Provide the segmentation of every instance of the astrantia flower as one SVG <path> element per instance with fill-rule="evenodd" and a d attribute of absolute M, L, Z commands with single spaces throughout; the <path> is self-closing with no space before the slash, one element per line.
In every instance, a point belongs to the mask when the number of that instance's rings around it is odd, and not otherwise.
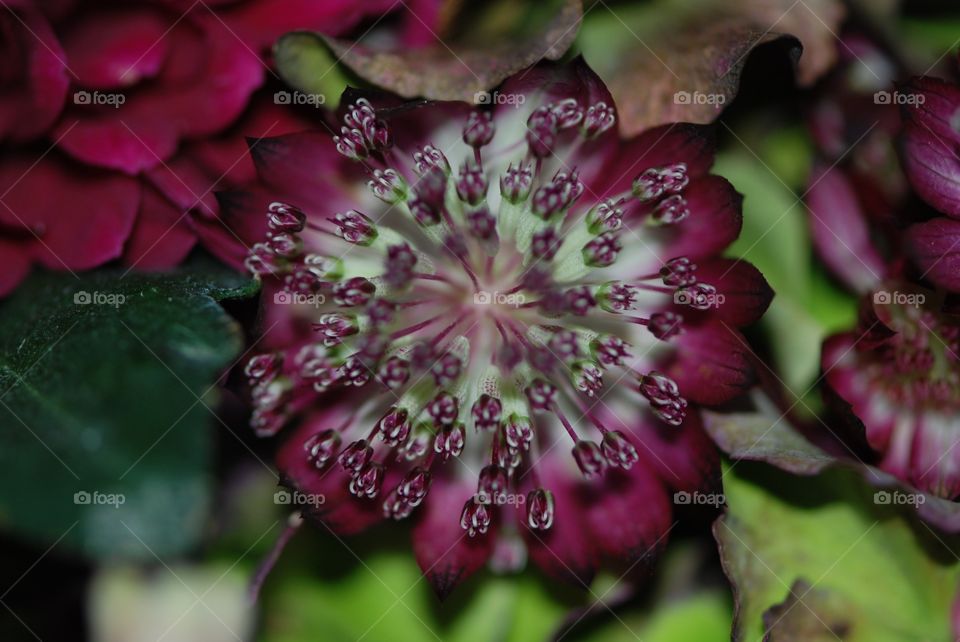
<path fill-rule="evenodd" d="M 897 283 L 890 283 L 877 289 L 865 304 L 857 331 L 833 336 L 824 346 L 823 363 L 827 384 L 849 405 L 849 409 L 862 424 L 868 444 L 880 455 L 879 467 L 924 491 L 948 498 L 960 496 L 960 335 L 960 319 L 941 310 L 942 299 L 929 290 Z"/>
<path fill-rule="evenodd" d="M 253 388 L 253 428 L 270 436 L 296 418 L 277 459 L 284 481 L 302 492 L 324 494 L 326 502 L 310 512 L 332 530 L 352 534 L 382 519 L 415 519 L 413 553 L 441 596 L 489 560 L 500 569 L 523 561 L 522 550 L 551 575 L 589 582 L 601 561 L 628 568 L 661 548 L 671 524 L 670 491 L 701 488 L 716 475 L 716 455 L 701 429 L 697 405 L 725 403 L 752 383 L 748 358 L 736 328 L 758 319 L 772 294 L 755 267 L 718 256 L 739 233 L 741 198 L 726 180 L 708 173 L 713 154 L 703 129 L 689 125 L 660 126 L 624 143 L 617 136 L 615 107 L 607 90 L 581 60 L 569 66 L 537 66 L 507 81 L 484 109 L 453 102 L 404 104 L 390 98 L 346 96 L 337 135 L 299 134 L 258 141 L 252 152 L 265 188 L 257 201 L 244 204 L 266 214 L 270 233 L 249 255 L 248 267 L 265 280 L 267 338 L 275 350 L 254 356 L 245 369 Z"/>

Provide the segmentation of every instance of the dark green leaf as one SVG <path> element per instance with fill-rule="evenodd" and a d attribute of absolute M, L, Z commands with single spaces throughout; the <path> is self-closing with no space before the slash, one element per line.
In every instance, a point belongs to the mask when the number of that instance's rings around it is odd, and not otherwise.
<path fill-rule="evenodd" d="M 224 268 L 195 264 L 191 270 L 165 275 L 123 274 L 115 269 L 91 273 L 78 280 L 70 275 L 36 274 L 0 307 L 0 513 L 9 527 L 30 538 L 46 541 L 92 556 L 162 557 L 189 548 L 202 532 L 210 499 L 211 412 L 214 380 L 242 350 L 240 329 L 216 301 L 254 294 L 256 285 Z"/>

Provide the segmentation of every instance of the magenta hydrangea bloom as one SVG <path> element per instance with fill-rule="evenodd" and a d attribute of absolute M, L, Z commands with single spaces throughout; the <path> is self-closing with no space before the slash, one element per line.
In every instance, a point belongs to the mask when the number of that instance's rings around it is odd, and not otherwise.
<path fill-rule="evenodd" d="M 92 0 L 47 3 L 37 0 L 0 0 L 0 142 L 12 146 L 0 161 L 0 251 L 6 261 L 0 275 L 0 297 L 12 290 L 36 263 L 50 269 L 85 270 L 116 259 L 142 269 L 164 269 L 178 264 L 199 241 L 225 262 L 241 268 L 247 245 L 264 233 L 261 220 L 253 227 L 221 217 L 214 190 L 237 189 L 255 176 L 246 154 L 245 136 L 273 135 L 306 129 L 324 117 L 320 113 L 312 119 L 272 103 L 274 88 L 261 88 L 270 77 L 270 48 L 276 39 L 294 28 L 341 35 L 365 18 L 398 9 L 397 3 L 384 0 L 237 0 L 202 3 L 182 0 L 149 0 L 121 5 Z M 421 43 L 436 18 L 436 0 L 423 0 L 403 9 L 404 43 Z"/>
<path fill-rule="evenodd" d="M 758 320 L 773 295 L 761 274 L 749 264 L 719 257 L 741 230 L 741 198 L 724 178 L 709 174 L 713 150 L 704 128 L 683 123 L 658 127 L 625 142 L 618 138 L 616 109 L 608 91 L 581 59 L 566 66 L 542 65 L 513 76 L 480 108 L 459 102 L 403 102 L 384 96 L 346 95 L 337 134 L 296 134 L 257 142 L 252 151 L 264 188 L 238 204 L 253 215 L 266 216 L 270 232 L 248 257 L 248 267 L 264 279 L 268 351 L 254 357 L 245 368 L 253 390 L 253 427 L 264 437 L 285 430 L 277 461 L 285 484 L 326 499 L 308 512 L 338 533 L 354 533 L 385 519 L 413 519 L 413 554 L 440 597 L 487 562 L 502 569 L 530 559 L 552 576 L 588 583 L 602 562 L 626 569 L 656 556 L 672 524 L 671 492 L 704 488 L 717 479 L 717 454 L 700 426 L 699 406 L 728 402 L 754 382 L 748 355 L 736 328 Z"/>

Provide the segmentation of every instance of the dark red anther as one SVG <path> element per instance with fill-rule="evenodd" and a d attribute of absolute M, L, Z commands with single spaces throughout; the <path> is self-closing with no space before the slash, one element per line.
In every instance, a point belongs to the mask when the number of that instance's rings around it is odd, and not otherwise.
<path fill-rule="evenodd" d="M 496 220 L 491 214 L 487 208 L 483 207 L 466 215 L 469 230 L 472 236 L 481 240 L 489 240 L 497 235 L 496 226 Z"/>
<path fill-rule="evenodd" d="M 368 383 L 372 376 L 371 370 L 368 364 L 363 360 L 361 356 L 354 354 L 347 358 L 338 370 L 337 376 L 337 380 L 346 386 L 362 387 Z"/>
<path fill-rule="evenodd" d="M 453 424 L 457 419 L 459 412 L 459 402 L 458 398 L 446 391 L 440 391 L 426 406 L 427 411 L 437 427 L 447 426 Z"/>
<path fill-rule="evenodd" d="M 472 498 L 465 503 L 461 516 L 460 526 L 467 532 L 470 537 L 486 534 L 492 521 L 492 513 L 491 508 L 483 504 L 475 502 Z"/>
<path fill-rule="evenodd" d="M 446 461 L 450 457 L 457 457 L 462 453 L 465 442 L 465 431 L 461 422 L 451 426 L 446 426 L 436 433 L 434 440 L 434 452 L 440 456 L 442 461 Z"/>
<path fill-rule="evenodd" d="M 373 296 L 376 290 L 375 284 L 363 277 L 353 277 L 333 285 L 333 291 L 334 301 L 339 305 L 347 307 L 354 307 L 366 304 Z"/>
<path fill-rule="evenodd" d="M 585 264 L 591 267 L 607 267 L 614 264 L 622 248 L 622 244 L 618 233 L 614 232 L 604 232 L 583 246 L 582 251 L 583 260 Z"/>
<path fill-rule="evenodd" d="M 647 324 L 648 330 L 657 338 L 661 340 L 666 340 L 678 334 L 682 331 L 683 316 L 670 311 L 652 313 Z"/>
<path fill-rule="evenodd" d="M 406 383 L 410 376 L 410 369 L 409 362 L 396 356 L 387 359 L 380 367 L 378 371 L 377 377 L 384 385 L 393 390 L 399 389 Z"/>
<path fill-rule="evenodd" d="M 251 383 L 256 383 L 265 382 L 273 379 L 279 372 L 283 364 L 283 357 L 282 353 L 264 353 L 252 357 L 247 363 L 244 369 L 244 373 L 249 379 Z"/>
<path fill-rule="evenodd" d="M 601 444 L 603 454 L 606 460 L 610 465 L 620 467 L 624 469 L 629 469 L 638 461 L 639 457 L 636 449 L 623 433 L 616 431 L 608 431 L 603 437 Z"/>
<path fill-rule="evenodd" d="M 487 179 L 482 168 L 472 160 L 468 160 L 461 167 L 456 183 L 457 192 L 460 199 L 472 205 L 476 205 L 480 203 L 486 195 L 488 187 Z"/>
<path fill-rule="evenodd" d="M 338 462 L 345 471 L 352 475 L 358 474 L 366 465 L 370 460 L 373 454 L 373 450 L 364 438 L 353 442 L 347 446 L 338 458 Z"/>
<path fill-rule="evenodd" d="M 565 290 L 564 297 L 565 307 L 567 312 L 579 316 L 586 315 L 597 303 L 589 286 L 578 286 Z"/>
<path fill-rule="evenodd" d="M 671 287 L 678 287 L 691 285 L 696 282 L 696 272 L 697 265 L 686 257 L 677 257 L 667 261 L 659 272 L 664 284 Z"/>
<path fill-rule="evenodd" d="M 349 483 L 349 490 L 353 495 L 363 498 L 372 499 L 376 497 L 379 493 L 383 483 L 384 473 L 384 468 L 380 463 L 374 462 L 369 462 L 353 477 Z"/>
<path fill-rule="evenodd" d="M 466 124 L 463 130 L 463 141 L 469 146 L 475 148 L 480 148 L 490 143 L 494 136 L 495 132 L 495 127 L 491 113 L 484 111 L 472 111 L 469 116 Z"/>
<path fill-rule="evenodd" d="M 529 401 L 531 408 L 536 411 L 546 411 L 552 409 L 556 401 L 557 389 L 554 385 L 540 378 L 536 378 L 530 385 L 525 388 L 525 393 Z"/>
<path fill-rule="evenodd" d="M 406 409 L 393 407 L 377 422 L 376 427 L 377 432 L 388 445 L 395 446 L 405 442 L 410 432 L 410 423 L 408 420 L 408 413 Z"/>
<path fill-rule="evenodd" d="M 325 466 L 334 456 L 340 447 L 341 439 L 340 434 L 331 428 L 317 433 L 310 437 L 304 444 L 304 450 L 306 451 L 308 463 L 319 469 Z"/>
<path fill-rule="evenodd" d="M 598 336 L 591 341 L 590 346 L 592 356 L 604 367 L 621 366 L 625 363 L 624 359 L 630 356 L 629 345 L 618 336 L 607 334 Z"/>
<path fill-rule="evenodd" d="M 576 462 L 583 475 L 588 478 L 592 478 L 597 476 L 605 469 L 605 461 L 600 447 L 595 442 L 584 440 L 580 440 L 576 444 L 572 452 Z"/>
<path fill-rule="evenodd" d="M 549 341 L 548 345 L 550 349 L 556 357 L 563 361 L 567 361 L 579 355 L 580 352 L 577 333 L 575 331 L 567 329 L 561 329 L 554 332 Z"/>
<path fill-rule="evenodd" d="M 370 245 L 376 238 L 378 234 L 376 224 L 367 216 L 353 209 L 343 213 L 339 213 L 328 220 L 336 226 L 336 233 L 347 242 L 364 246 Z"/>
<path fill-rule="evenodd" d="M 511 162 L 500 180 L 501 194 L 503 198 L 512 203 L 517 203 L 524 200 L 529 196 L 533 183 L 533 172 L 530 166 L 520 165 L 515 168 Z"/>
<path fill-rule="evenodd" d="M 298 208 L 292 205 L 280 202 L 269 203 L 267 215 L 268 227 L 272 232 L 282 232 L 296 234 L 300 232 L 304 229 L 307 218 L 305 214 Z"/>
<path fill-rule="evenodd" d="M 527 524 L 530 529 L 545 531 L 551 528 L 554 520 L 555 504 L 553 495 L 550 491 L 541 488 L 532 491 L 528 493 L 526 502 L 527 508 Z"/>
<path fill-rule="evenodd" d="M 492 430 L 498 427 L 502 418 L 502 404 L 499 399 L 488 394 L 484 393 L 475 401 L 471 409 L 471 414 L 475 430 L 479 431 L 484 430 Z"/>
<path fill-rule="evenodd" d="M 413 272 L 417 262 L 417 257 L 408 244 L 402 243 L 388 246 L 384 264 L 385 272 L 382 279 L 393 288 L 401 288 L 409 284 L 413 277 Z"/>
<path fill-rule="evenodd" d="M 462 371 L 462 363 L 459 357 L 451 353 L 446 353 L 434 362 L 431 367 L 431 372 L 437 386 L 442 387 L 448 386 L 454 383 L 459 377 Z"/>
<path fill-rule="evenodd" d="M 505 497 L 504 497 L 508 484 L 508 478 L 504 469 L 496 465 L 487 465 L 481 471 L 478 480 L 477 494 L 475 499 L 478 503 L 487 504 L 500 504 L 504 503 Z"/>
<path fill-rule="evenodd" d="M 418 466 L 408 472 L 397 487 L 397 492 L 398 496 L 412 507 L 418 506 L 427 495 L 431 481 L 431 475 L 429 471 L 422 467 Z"/>
<path fill-rule="evenodd" d="M 552 260 L 562 243 L 562 242 L 554 227 L 546 227 L 534 233 L 531 242 L 531 252 L 535 258 L 547 261 Z"/>
<path fill-rule="evenodd" d="M 535 158 L 544 158 L 550 155 L 556 143 L 559 126 L 557 115 L 547 106 L 541 106 L 533 111 L 527 121 L 527 127 L 526 138 L 530 152 Z"/>
<path fill-rule="evenodd" d="M 686 163 L 681 162 L 662 167 L 649 168 L 636 177 L 632 186 L 632 192 L 642 203 L 658 199 L 664 194 L 677 193 L 683 190 L 689 182 L 689 178 Z"/>

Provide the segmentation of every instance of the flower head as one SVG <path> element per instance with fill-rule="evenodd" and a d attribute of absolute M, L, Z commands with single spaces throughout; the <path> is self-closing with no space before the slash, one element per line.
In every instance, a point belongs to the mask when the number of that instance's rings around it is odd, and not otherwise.
<path fill-rule="evenodd" d="M 274 351 L 255 357 L 247 371 L 254 394 L 253 424 L 260 435 L 272 435 L 296 417 L 300 420 L 278 455 L 286 483 L 328 498 L 313 515 L 340 532 L 355 532 L 381 519 L 416 519 L 413 552 L 441 596 L 496 554 L 495 541 L 524 542 L 531 558 L 551 574 L 588 581 L 601 561 L 630 565 L 660 549 L 671 522 L 668 489 L 701 487 L 715 472 L 716 457 L 700 428 L 697 405 L 728 401 L 753 381 L 735 328 L 760 317 L 772 293 L 753 266 L 717 257 L 740 231 L 740 198 L 724 179 L 708 174 L 712 151 L 702 129 L 687 125 L 662 126 L 623 143 L 617 138 L 615 108 L 607 90 L 581 60 L 569 66 L 537 66 L 506 82 L 500 92 L 515 99 L 487 110 L 460 103 L 399 103 L 390 98 L 350 96 L 335 136 L 305 134 L 264 141 L 253 151 L 263 182 L 267 216 L 288 212 L 249 256 L 248 267 L 264 279 Z M 312 293 L 294 306 L 296 293 Z"/>
<path fill-rule="evenodd" d="M 869 445 L 880 455 L 879 467 L 924 491 L 948 498 L 960 496 L 960 451 L 958 443 L 957 419 L 960 407 L 960 323 L 956 317 L 941 311 L 942 300 L 929 290 L 900 283 L 888 283 L 874 291 L 871 298 L 864 301 L 864 308 L 857 331 L 834 336 L 824 344 L 823 365 L 827 382 L 862 425 Z"/>

